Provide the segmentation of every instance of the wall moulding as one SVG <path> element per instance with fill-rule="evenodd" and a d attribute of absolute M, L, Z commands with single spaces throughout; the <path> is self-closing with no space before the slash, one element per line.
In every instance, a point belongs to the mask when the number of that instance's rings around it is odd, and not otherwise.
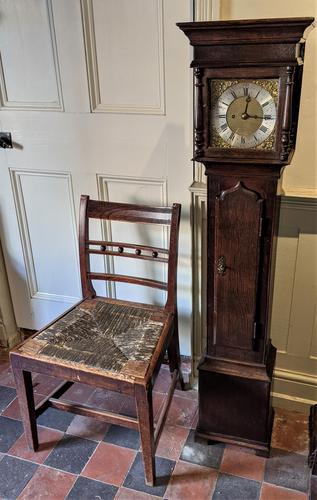
<path fill-rule="evenodd" d="M 207 233 L 206 229 L 207 223 L 206 217 L 207 213 L 207 193 L 206 186 L 202 183 L 194 182 L 189 189 L 191 193 L 191 218 L 192 240 L 192 271 L 193 275 L 192 296 L 192 368 L 191 372 L 193 380 L 198 377 L 197 366 L 206 343 L 206 334 L 207 330 L 206 317 L 206 300 L 204 300 L 206 293 L 206 282 L 203 278 L 207 263 L 206 255 L 203 255 L 203 249 L 207 249 L 206 241 Z"/>
<path fill-rule="evenodd" d="M 80 289 L 79 263 L 77 245 L 77 227 L 74 207 L 73 192 L 71 178 L 71 174 L 67 172 L 63 172 L 20 169 L 11 168 L 10 173 L 13 193 L 15 204 L 23 254 L 26 272 L 27 281 L 30 297 L 32 299 L 37 299 L 61 302 L 72 303 L 76 302 L 80 296 L 63 295 L 56 293 L 49 293 L 44 290 L 40 290 L 39 286 L 31 236 L 29 228 L 29 223 L 25 203 L 25 194 L 23 189 L 22 178 L 26 176 L 50 178 L 57 178 L 66 182 L 68 197 L 69 195 L 69 202 L 72 231 L 73 248 L 77 266 L 77 286 L 79 291 Z"/>
<path fill-rule="evenodd" d="M 43 100 L 35 101 L 22 101 L 10 100 L 8 96 L 8 90 L 5 75 L 5 71 L 3 59 L 4 58 L 0 57 L 0 103 L 2 109 L 13 110 L 44 111 L 64 111 L 64 107 L 62 93 L 62 89 L 60 72 L 56 39 L 54 20 L 53 13 L 52 0 L 39 0 L 39 2 L 44 3 L 46 9 L 50 43 L 52 54 L 52 60 L 54 69 L 54 73 L 56 85 L 56 92 L 57 96 L 55 101 L 47 101 Z"/>
<path fill-rule="evenodd" d="M 163 14 L 163 0 L 156 0 L 157 57 L 157 75 L 152 78 L 157 78 L 156 82 L 158 86 L 158 102 L 140 103 L 136 102 L 132 104 L 127 102 L 117 103 L 106 102 L 102 96 L 101 88 L 100 71 L 98 67 L 98 50 L 96 36 L 93 0 L 81 0 L 81 4 L 86 58 L 89 89 L 90 97 L 91 111 L 95 113 L 117 113 L 161 115 L 165 115 L 165 92 L 164 69 L 164 49 Z"/>
<path fill-rule="evenodd" d="M 154 178 L 101 174 L 97 174 L 97 186 L 99 199 L 103 201 L 118 201 L 118 198 L 112 199 L 111 194 L 111 185 L 119 184 L 124 192 L 124 186 L 129 189 L 130 187 L 137 189 L 144 186 L 147 190 L 152 189 L 157 192 L 157 197 L 154 198 L 159 200 L 160 206 L 166 206 L 168 202 L 167 191 L 167 179 L 163 178 Z M 102 236 L 105 240 L 112 240 L 112 229 L 110 221 L 105 221 L 101 228 Z M 114 257 L 112 256 L 106 255 L 104 259 L 104 272 L 115 273 Z M 116 298 L 116 284 L 113 282 L 106 282 L 107 296 L 114 298 Z M 161 229 L 162 233 L 161 246 L 166 248 L 168 237 L 167 228 L 163 227 Z M 129 203 L 143 203 L 143 199 L 129 199 L 128 196 L 122 199 Z M 167 280 L 166 271 L 166 266 L 164 266 L 163 276 L 163 280 Z"/>

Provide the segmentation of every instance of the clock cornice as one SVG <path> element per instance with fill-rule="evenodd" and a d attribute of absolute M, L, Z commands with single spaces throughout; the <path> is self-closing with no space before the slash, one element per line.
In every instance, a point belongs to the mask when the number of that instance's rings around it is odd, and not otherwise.
<path fill-rule="evenodd" d="M 194 58 L 190 67 L 228 67 L 251 66 L 272 66 L 289 65 L 296 66 L 303 63 L 305 42 L 310 27 L 313 27 L 314 17 L 304 17 L 302 18 L 268 19 L 254 20 L 195 22 L 177 23 L 177 25 L 189 39 L 190 43 L 194 48 Z"/>
<path fill-rule="evenodd" d="M 314 17 L 300 17 L 296 18 L 283 18 L 247 20 L 213 21 L 190 22 L 178 23 L 176 24 L 186 35 L 190 40 L 191 45 L 220 45 L 233 43 L 233 41 L 248 44 L 279 43 L 277 42 L 290 43 L 297 43 L 301 40 L 303 33 L 314 21 Z"/>

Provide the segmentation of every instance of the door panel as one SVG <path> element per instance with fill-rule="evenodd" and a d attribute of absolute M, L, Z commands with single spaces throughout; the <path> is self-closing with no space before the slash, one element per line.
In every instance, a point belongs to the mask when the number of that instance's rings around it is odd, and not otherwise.
<path fill-rule="evenodd" d="M 33 171 L 11 169 L 11 175 L 12 185 L 27 275 L 27 282 L 31 298 L 40 298 L 44 300 L 49 300 L 72 303 L 80 298 L 81 291 L 80 280 L 78 272 L 77 230 L 73 204 L 71 176 L 67 173 Z M 61 252 L 63 256 L 63 272 L 58 272 L 61 264 Z"/>
<path fill-rule="evenodd" d="M 106 0 L 90 0 L 83 3 L 84 29 L 92 112 L 100 112 L 164 114 L 165 110 L 164 82 L 163 25 L 163 0 Z"/>
<path fill-rule="evenodd" d="M 256 291 L 259 263 L 259 250 L 262 204 L 263 200 L 255 192 L 245 188 L 239 181 L 234 187 L 222 192 L 216 200 L 215 215 L 215 246 L 216 250 L 215 257 L 215 314 L 216 336 L 215 342 L 218 346 L 251 350 L 254 334 L 254 325 L 256 318 Z"/>
<path fill-rule="evenodd" d="M 60 78 L 56 48 L 56 43 L 51 0 L 26 0 L 18 2 L 13 0 L 2 0 L 0 4 L 1 13 L 0 36 L 1 55 L 0 82 L 3 107 L 22 109 L 52 109 L 61 110 L 63 106 L 62 102 Z"/>
<path fill-rule="evenodd" d="M 191 306 L 189 202 L 187 189 L 191 182 L 191 83 L 188 65 L 190 53 L 175 23 L 181 20 L 190 20 L 190 1 L 142 0 L 66 0 L 1 0 L 0 5 L 1 27 L 6 36 L 0 35 L 0 46 L 3 70 L 11 98 L 21 100 L 19 110 L 3 106 L 0 113 L 1 130 L 12 132 L 14 147 L 11 151 L 0 150 L 0 218 L 1 236 L 10 286 L 18 325 L 27 328 L 40 328 L 66 309 L 81 296 L 76 248 L 79 198 L 82 193 L 92 197 L 114 201 L 162 204 L 180 202 L 184 208 L 180 235 L 179 310 L 184 353 L 190 353 L 190 328 Z M 145 290 L 138 286 L 132 294 L 120 284 L 116 290 L 98 283 L 98 293 L 106 293 L 145 301 Z M 118 262 L 101 261 L 95 263 L 100 272 L 112 266 L 118 272 L 128 274 L 134 271 L 146 275 L 148 268 L 134 269 L 117 258 Z M 129 241 L 133 238 L 135 230 L 132 224 L 127 233 L 114 226 L 110 228 L 113 237 Z M 151 235 L 151 241 L 164 246 L 165 234 L 161 231 Z M 92 230 L 93 237 L 101 237 L 106 229 L 96 225 Z M 153 275 L 158 279 L 164 278 L 164 269 L 159 268 Z M 28 73 L 21 73 L 21 61 L 26 61 Z M 154 303 L 162 299 L 155 293 L 151 296 Z M 138 232 L 139 244 L 145 236 Z M 31 52 L 35 39 L 38 46 Z"/>

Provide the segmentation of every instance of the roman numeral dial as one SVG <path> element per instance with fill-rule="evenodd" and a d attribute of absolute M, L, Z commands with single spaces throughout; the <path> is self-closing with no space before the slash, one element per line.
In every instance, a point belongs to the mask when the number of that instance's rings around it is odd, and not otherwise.
<path fill-rule="evenodd" d="M 232 81 L 226 80 L 221 81 L 211 80 L 210 85 L 210 92 L 212 98 L 214 89 L 217 87 L 224 91 L 218 93 L 217 99 L 212 99 L 213 105 L 211 109 L 210 124 L 211 122 L 211 145 L 215 147 L 227 147 L 245 149 L 254 149 L 259 148 L 271 135 L 272 139 L 269 145 L 273 150 L 274 146 L 274 140 L 277 109 L 276 110 L 278 94 L 273 90 L 278 88 L 277 80 L 264 80 L 262 85 L 258 79 L 256 82 L 251 80 Z M 218 136 L 222 140 L 217 140 Z"/>

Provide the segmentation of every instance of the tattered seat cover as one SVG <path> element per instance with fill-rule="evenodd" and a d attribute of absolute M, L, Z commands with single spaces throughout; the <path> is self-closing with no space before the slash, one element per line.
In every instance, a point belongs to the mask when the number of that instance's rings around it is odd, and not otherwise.
<path fill-rule="evenodd" d="M 35 337 L 43 346 L 37 354 L 66 361 L 71 364 L 78 363 L 93 368 L 114 372 L 120 372 L 129 361 L 138 361 L 149 362 L 159 339 L 164 323 L 164 316 L 152 310 L 121 304 L 110 303 L 104 300 L 92 299 L 83 302 L 59 320 Z"/>

